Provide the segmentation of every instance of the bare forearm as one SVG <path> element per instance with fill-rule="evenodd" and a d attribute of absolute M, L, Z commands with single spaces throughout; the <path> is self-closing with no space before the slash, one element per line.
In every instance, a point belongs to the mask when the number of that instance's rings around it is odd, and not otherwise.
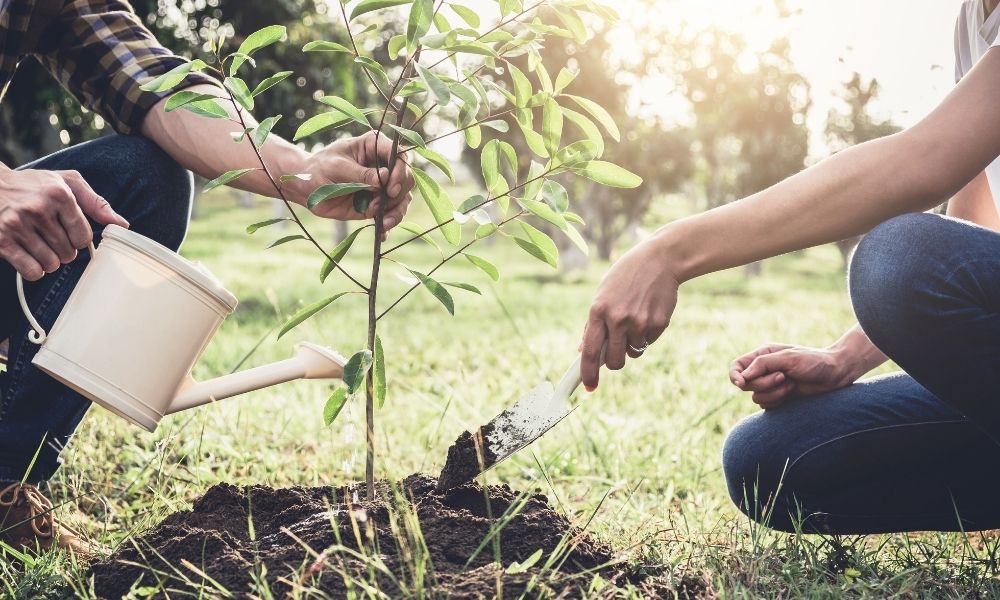
<path fill-rule="evenodd" d="M 151 109 L 142 126 L 142 134 L 151 139 L 184 167 L 210 180 L 229 170 L 245 168 L 260 168 L 260 163 L 249 140 L 245 138 L 242 143 L 234 143 L 230 134 L 238 135 L 244 130 L 230 102 L 226 100 L 220 103 L 229 109 L 232 119 L 215 119 L 202 117 L 186 110 L 163 111 L 164 100 Z M 272 133 L 260 149 L 261 155 L 275 181 L 282 175 L 304 172 L 309 153 Z M 231 183 L 234 187 L 276 198 L 277 193 L 266 173 L 259 169 L 240 178 Z M 292 180 L 283 186 L 289 200 L 301 203 L 304 195 L 303 186 Z M 218 87 L 206 85 L 187 88 L 194 91 L 224 95 Z M 251 114 L 243 113 L 247 128 L 258 125 Z"/>
<path fill-rule="evenodd" d="M 1000 109 L 991 98 L 1000 82 L 1000 49 L 992 49 L 934 112 L 910 130 L 850 148 L 758 194 L 708 212 L 670 224 L 659 232 L 656 240 L 675 275 L 680 281 L 780 254 L 861 234 L 893 216 L 930 209 L 962 189 L 1000 153 Z"/>
<path fill-rule="evenodd" d="M 872 370 L 886 362 L 889 358 L 874 345 L 859 325 L 855 325 L 833 344 L 829 349 L 835 356 L 838 363 L 844 371 L 845 381 L 852 382 Z"/>

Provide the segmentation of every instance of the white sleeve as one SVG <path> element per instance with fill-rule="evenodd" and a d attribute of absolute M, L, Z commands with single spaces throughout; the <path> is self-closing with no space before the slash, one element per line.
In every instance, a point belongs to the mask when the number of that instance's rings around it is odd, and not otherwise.
<path fill-rule="evenodd" d="M 961 63 L 961 43 L 963 38 L 965 9 L 963 4 L 955 23 L 954 40 L 954 71 L 955 81 L 957 84 L 964 75 Z"/>

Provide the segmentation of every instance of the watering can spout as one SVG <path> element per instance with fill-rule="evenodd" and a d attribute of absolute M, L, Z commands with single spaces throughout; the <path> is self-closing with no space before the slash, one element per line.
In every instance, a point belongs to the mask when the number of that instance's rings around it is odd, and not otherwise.
<path fill-rule="evenodd" d="M 345 359 L 331 349 L 307 342 L 296 345 L 296 353 L 292 358 L 219 377 L 208 381 L 198 382 L 189 377 L 180 387 L 166 414 L 171 414 L 243 393 L 298 379 L 333 379 L 342 378 Z"/>

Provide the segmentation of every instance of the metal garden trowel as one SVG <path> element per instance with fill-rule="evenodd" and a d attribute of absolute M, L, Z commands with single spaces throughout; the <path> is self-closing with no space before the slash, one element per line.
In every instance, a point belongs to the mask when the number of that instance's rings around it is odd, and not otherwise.
<path fill-rule="evenodd" d="M 582 359 L 578 356 L 555 387 L 546 381 L 524 394 L 511 406 L 474 432 L 464 432 L 449 449 L 445 465 L 439 477 L 437 487 L 438 491 L 444 491 L 468 482 L 514 453 L 538 439 L 572 411 L 569 400 L 581 382 L 580 369 Z"/>

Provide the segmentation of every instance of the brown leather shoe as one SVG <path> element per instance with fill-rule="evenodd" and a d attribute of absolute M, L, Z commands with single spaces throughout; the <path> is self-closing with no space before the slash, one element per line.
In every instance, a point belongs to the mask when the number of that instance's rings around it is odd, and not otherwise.
<path fill-rule="evenodd" d="M 33 553 L 43 552 L 55 547 L 68 551 L 81 559 L 93 558 L 100 553 L 100 547 L 86 539 L 77 532 L 55 520 L 52 503 L 33 485 L 14 482 L 0 490 L 0 540 L 17 550 Z"/>

